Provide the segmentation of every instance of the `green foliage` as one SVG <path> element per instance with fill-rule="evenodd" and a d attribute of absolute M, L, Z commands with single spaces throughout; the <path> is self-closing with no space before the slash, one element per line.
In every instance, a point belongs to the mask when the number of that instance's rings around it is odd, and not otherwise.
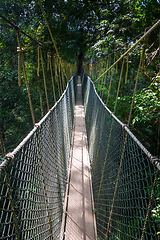
<path fill-rule="evenodd" d="M 156 200 L 155 198 L 156 205 L 155 203 L 156 207 L 154 207 L 151 211 L 151 217 L 154 218 L 155 221 L 157 225 L 157 229 L 156 230 L 158 236 L 160 233 L 158 226 L 158 225 L 160 222 L 160 197 L 159 193 L 160 185 L 160 176 L 159 178 L 158 176 L 157 181 L 155 192 L 155 196 Z"/>
<path fill-rule="evenodd" d="M 52 33 L 57 45 L 61 57 L 71 62 L 75 59 L 79 52 L 83 52 L 88 62 L 91 55 L 97 60 L 113 52 L 113 49 L 120 48 L 119 55 L 121 55 L 124 51 L 125 42 L 129 42 L 140 33 L 144 32 L 145 28 L 149 27 L 158 20 L 160 12 L 159 0 L 149 1 L 127 1 L 97 1 L 72 1 L 69 0 L 65 1 L 44 1 L 42 2 Z M 0 126 L 7 146 L 11 145 L 7 151 L 13 147 L 12 142 L 18 143 L 22 132 L 26 135 L 27 131 L 32 127 L 26 87 L 24 81 L 24 77 L 22 73 L 22 86 L 20 90 L 17 85 L 18 78 L 17 65 L 17 38 L 16 33 L 9 24 L 0 19 L 0 51 L 1 55 L 0 60 Z M 1 0 L 0 9 L 0 13 L 22 29 L 25 32 L 42 43 L 45 66 L 46 68 L 46 57 L 49 48 L 54 56 L 55 50 L 51 41 L 45 21 L 42 15 L 41 10 L 37 2 L 27 0 L 17 1 Z M 21 35 L 22 45 L 24 50 L 27 75 L 30 87 L 36 120 L 40 120 L 39 93 L 43 87 L 43 79 L 41 75 L 39 81 L 39 89 L 37 86 L 37 78 L 36 74 L 37 62 L 37 45 L 24 35 Z M 156 116 L 157 108 L 159 104 L 155 99 L 158 95 L 153 95 L 154 91 L 150 88 L 141 92 L 141 87 L 136 99 L 137 103 L 134 112 L 133 122 L 135 129 L 140 123 L 146 124 L 150 117 Z M 122 107 L 117 106 L 117 115 L 125 122 L 129 111 L 130 95 L 132 91 L 127 90 L 127 93 L 122 94 L 125 90 L 125 86 L 118 101 Z M 113 88 L 115 87 L 118 80 L 115 75 L 114 78 L 108 105 L 113 109 L 116 92 Z M 129 58 L 133 65 L 137 66 L 137 58 L 139 54 L 139 45 Z M 103 88 L 103 94 L 105 103 L 108 95 L 108 88 L 109 76 L 106 85 L 97 86 L 100 93 Z M 147 69 L 152 76 L 156 74 L 156 66 L 158 66 L 158 60 L 156 56 L 153 66 Z M 47 73 L 47 84 L 49 96 L 52 90 L 49 73 Z M 147 53 L 145 60 L 147 64 L 151 60 L 152 56 Z M 46 108 L 45 94 L 42 91 L 42 99 L 44 108 Z M 151 101 L 154 105 L 147 105 L 142 99 L 144 95 L 146 101 Z M 153 39 L 158 35 L 157 31 L 148 41 L 148 46 Z M 99 76 L 105 69 L 104 65 L 99 72 Z M 52 97 L 49 97 L 50 104 L 53 100 Z M 149 100 L 152 94 L 153 99 Z M 149 126 L 149 133 L 151 128 Z"/>
<path fill-rule="evenodd" d="M 137 93 L 135 97 L 135 102 L 134 100 L 135 105 L 134 109 L 135 111 L 135 115 L 136 115 L 132 121 L 133 125 L 134 124 L 137 122 L 142 122 L 146 123 L 146 121 L 150 121 L 154 119 L 156 120 L 154 121 L 158 121 L 158 117 L 160 114 L 159 110 L 160 106 L 160 101 L 159 96 L 160 92 L 159 85 L 158 81 L 155 81 L 151 83 L 148 88 L 142 90 L 139 94 Z M 157 80 L 160 79 L 160 78 L 158 75 Z"/>

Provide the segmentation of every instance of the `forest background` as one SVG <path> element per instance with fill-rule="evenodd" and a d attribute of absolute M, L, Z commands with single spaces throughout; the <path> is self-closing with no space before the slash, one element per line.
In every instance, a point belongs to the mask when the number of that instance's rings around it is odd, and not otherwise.
<path fill-rule="evenodd" d="M 73 65 L 77 60 L 79 53 L 83 53 L 84 59 L 84 64 L 103 62 L 103 66 L 99 70 L 99 75 L 105 70 L 104 63 L 109 55 L 111 63 L 115 60 L 113 54 L 118 49 L 118 56 L 124 53 L 125 49 L 135 42 L 138 38 L 154 24 L 158 21 L 160 14 L 160 0 L 144 0 L 140 1 L 120 0 L 95 0 L 90 1 L 84 0 L 64 0 L 57 1 L 43 0 L 42 3 L 54 38 L 61 58 Z M 8 152 L 14 149 L 33 127 L 28 100 L 27 91 L 23 74 L 21 87 L 18 86 L 18 70 L 17 33 L 14 27 L 5 21 L 3 17 L 5 17 L 27 34 L 42 44 L 42 49 L 45 65 L 45 69 L 47 69 L 47 54 L 49 49 L 52 56 L 52 61 L 54 62 L 56 51 L 51 40 L 48 30 L 39 5 L 38 1 L 20 0 L 0 0 L 0 109 L 0 127 L 2 139 L 5 147 L 5 151 Z M 126 123 L 132 97 L 136 75 L 138 67 L 139 57 L 142 52 L 142 45 L 145 45 L 144 65 L 139 78 L 138 88 L 136 93 L 132 119 L 131 129 L 134 133 L 153 155 L 159 155 L 160 149 L 160 90 L 159 86 L 160 82 L 160 61 L 159 57 L 160 41 L 160 28 L 157 28 L 149 37 L 135 48 L 134 52 L 130 55 L 128 74 L 128 85 L 122 84 L 118 101 L 118 105 L 116 114 L 122 122 Z M 43 77 L 37 77 L 37 44 L 25 35 L 21 34 L 22 46 L 24 50 L 26 67 L 30 88 L 33 106 L 36 122 L 38 122 L 47 111 L 45 95 L 43 88 Z M 112 110 L 114 106 L 118 77 L 114 76 L 113 89 L 108 104 L 109 108 Z M 103 99 L 105 103 L 108 92 L 108 87 L 107 83 L 111 75 L 107 75 L 106 85 L 96 84 L 97 91 L 101 93 L 103 87 Z M 46 77 L 48 93 L 51 93 L 52 89 L 49 73 L 47 73 Z M 52 95 L 48 94 L 50 107 L 54 104 Z M 91 77 L 94 81 L 97 76 L 97 72 L 93 71 Z M 121 61 L 118 65 L 119 73 L 121 69 Z M 56 99 L 60 98 L 56 89 Z M 3 154 L 0 150 L 0 158 Z"/>

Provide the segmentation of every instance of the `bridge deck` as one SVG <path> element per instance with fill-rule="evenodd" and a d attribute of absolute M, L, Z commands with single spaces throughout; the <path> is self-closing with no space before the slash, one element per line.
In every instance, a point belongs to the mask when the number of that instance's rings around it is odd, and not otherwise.
<path fill-rule="evenodd" d="M 65 240 L 77 240 L 82 239 L 87 240 L 91 239 L 92 240 L 96 239 L 95 234 L 94 221 L 94 217 L 92 205 L 92 192 L 90 182 L 90 165 L 87 148 L 87 140 L 85 123 L 84 114 L 84 109 L 82 101 L 82 89 L 80 80 L 79 76 L 77 87 L 77 96 L 74 117 L 75 124 L 75 128 L 73 134 L 73 151 L 71 163 L 71 172 L 69 190 L 69 195 L 67 213 L 65 233 Z"/>

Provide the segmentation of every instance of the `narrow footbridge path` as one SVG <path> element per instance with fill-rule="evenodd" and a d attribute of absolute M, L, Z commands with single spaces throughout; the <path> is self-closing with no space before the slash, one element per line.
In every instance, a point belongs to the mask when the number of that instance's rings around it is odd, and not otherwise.
<path fill-rule="evenodd" d="M 94 220 L 92 202 L 93 196 L 92 198 L 91 177 L 90 164 L 87 146 L 87 138 L 86 131 L 84 110 L 82 98 L 82 89 L 80 77 L 78 79 L 76 103 L 74 117 L 73 143 L 71 162 L 71 168 L 69 190 L 69 195 L 67 211 L 67 215 L 65 235 L 65 239 L 77 239 L 77 240 L 81 239 L 92 240 L 96 239 L 95 235 Z"/>

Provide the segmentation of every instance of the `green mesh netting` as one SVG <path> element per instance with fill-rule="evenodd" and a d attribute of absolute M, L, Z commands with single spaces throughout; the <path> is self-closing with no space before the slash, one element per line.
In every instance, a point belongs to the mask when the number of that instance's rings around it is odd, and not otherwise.
<path fill-rule="evenodd" d="M 29 239 L 37 239 L 41 240 L 46 239 L 58 239 L 61 225 L 63 209 L 63 205 L 67 174 L 68 161 L 70 156 L 70 148 L 75 102 L 75 91 L 77 76 L 75 76 L 69 83 L 64 93 L 60 99 L 55 105 L 26 138 L 13 152 L 14 158 L 12 162 L 10 158 L 6 157 L 0 167 L 0 235 L 0 239 Z"/>
<path fill-rule="evenodd" d="M 160 239 L 160 181 L 159 170 L 150 162 L 150 158 L 146 155 L 131 133 L 125 129 L 127 129 L 109 110 L 103 103 L 97 94 L 94 86 L 90 79 L 83 74 L 82 78 L 83 84 L 83 91 L 86 125 L 87 129 L 89 153 L 92 167 L 92 174 L 94 201 L 95 203 L 98 239 L 114 239 L 124 240 L 139 239 Z"/>

